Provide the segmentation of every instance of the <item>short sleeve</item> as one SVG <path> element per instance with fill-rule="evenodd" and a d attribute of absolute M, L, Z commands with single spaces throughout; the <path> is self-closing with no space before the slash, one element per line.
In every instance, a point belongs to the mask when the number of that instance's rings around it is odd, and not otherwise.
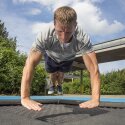
<path fill-rule="evenodd" d="M 83 29 L 78 29 L 77 38 L 77 39 L 79 43 L 78 48 L 79 46 L 79 50 L 78 54 L 84 54 L 89 53 L 93 51 L 94 51 L 93 48 L 89 35 L 82 30 Z"/>
<path fill-rule="evenodd" d="M 34 48 L 43 53 L 45 53 L 45 41 L 44 41 L 42 36 L 42 32 L 38 33 L 38 34 L 35 40 L 32 45 L 32 48 Z"/>

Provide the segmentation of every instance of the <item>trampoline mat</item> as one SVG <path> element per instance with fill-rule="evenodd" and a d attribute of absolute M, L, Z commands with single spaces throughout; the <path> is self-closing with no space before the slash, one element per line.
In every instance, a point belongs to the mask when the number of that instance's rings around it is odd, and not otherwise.
<path fill-rule="evenodd" d="M 125 123 L 125 108 L 115 108 L 101 107 L 90 109 L 82 109 L 77 105 L 59 104 L 44 104 L 43 106 L 44 110 L 40 111 L 37 111 L 29 110 L 20 105 L 9 105 L 5 106 L 5 105 L 0 106 L 0 125 L 107 125 L 124 125 Z"/>

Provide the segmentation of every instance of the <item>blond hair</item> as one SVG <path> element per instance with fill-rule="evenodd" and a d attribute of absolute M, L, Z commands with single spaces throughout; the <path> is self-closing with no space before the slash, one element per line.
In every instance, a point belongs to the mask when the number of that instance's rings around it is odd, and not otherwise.
<path fill-rule="evenodd" d="M 57 20 L 58 21 L 62 24 L 67 25 L 71 24 L 72 22 L 76 22 L 77 18 L 77 15 L 74 9 L 70 7 L 66 6 L 65 6 L 58 8 L 54 13 L 54 22 L 55 24 Z"/>

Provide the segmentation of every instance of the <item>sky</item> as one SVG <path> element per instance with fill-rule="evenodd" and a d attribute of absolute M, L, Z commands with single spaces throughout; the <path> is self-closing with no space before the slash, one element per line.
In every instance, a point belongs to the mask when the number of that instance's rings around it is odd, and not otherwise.
<path fill-rule="evenodd" d="M 32 44 L 36 37 L 37 33 L 41 31 L 45 32 L 49 26 L 49 25 L 53 24 L 53 13 L 58 7 L 62 6 L 67 5 L 73 8 L 74 8 L 77 13 L 78 17 L 77 21 L 78 23 L 90 36 L 93 45 L 94 44 L 99 43 L 123 37 L 125 37 L 125 0 L 0 0 L 0 20 L 5 23 L 8 32 L 11 37 L 17 37 L 17 49 L 21 51 L 20 52 L 24 53 L 28 53 L 32 45 Z M 121 61 L 118 61 L 99 64 L 99 68 L 101 73 L 105 73 L 110 72 L 116 70 L 125 68 L 125 60 Z"/>

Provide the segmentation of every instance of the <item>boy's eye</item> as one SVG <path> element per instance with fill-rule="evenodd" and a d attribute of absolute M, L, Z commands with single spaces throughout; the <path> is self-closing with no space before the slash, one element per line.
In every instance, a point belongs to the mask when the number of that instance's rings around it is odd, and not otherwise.
<path fill-rule="evenodd" d="M 71 32 L 66 32 L 67 34 L 71 34 Z"/>
<path fill-rule="evenodd" d="M 62 33 L 64 31 L 57 31 L 58 33 Z"/>

